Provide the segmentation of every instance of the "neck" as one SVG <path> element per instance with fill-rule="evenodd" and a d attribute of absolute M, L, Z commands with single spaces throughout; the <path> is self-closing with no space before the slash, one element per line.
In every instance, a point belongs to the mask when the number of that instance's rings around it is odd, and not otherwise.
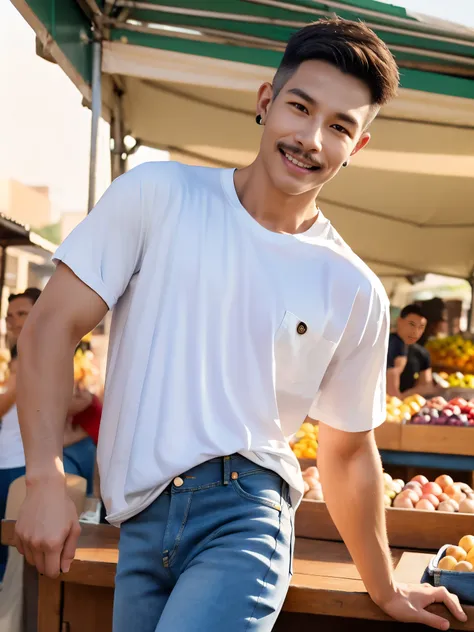
<path fill-rule="evenodd" d="M 315 222 L 318 216 L 318 209 L 315 202 L 320 189 L 313 190 L 299 195 L 288 195 L 274 187 L 259 156 L 250 166 L 235 171 L 234 182 L 237 194 L 241 203 L 250 215 L 263 226 L 273 232 L 295 234 L 307 231 Z"/>

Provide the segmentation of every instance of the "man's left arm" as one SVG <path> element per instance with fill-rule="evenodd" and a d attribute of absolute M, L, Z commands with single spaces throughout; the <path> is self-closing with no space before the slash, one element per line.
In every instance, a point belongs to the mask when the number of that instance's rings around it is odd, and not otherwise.
<path fill-rule="evenodd" d="M 326 502 L 334 522 L 345 542 L 370 596 L 388 614 L 399 621 L 422 623 L 441 630 L 449 629 L 448 621 L 425 610 L 431 603 L 444 602 L 454 616 L 462 621 L 466 620 L 457 597 L 448 593 L 445 588 L 436 588 L 424 585 L 400 585 L 394 581 L 392 563 L 386 529 L 381 460 L 374 439 L 373 429 L 386 419 L 386 389 L 385 385 L 389 326 L 388 300 L 381 287 L 374 287 L 369 296 L 358 293 L 348 324 L 322 382 L 320 390 L 309 413 L 310 418 L 320 420 L 318 464 Z"/>
<path fill-rule="evenodd" d="M 448 630 L 449 624 L 447 620 L 424 609 L 435 602 L 443 602 L 456 618 L 464 622 L 466 618 L 457 597 L 451 594 L 443 587 L 436 588 L 424 585 L 405 585 L 394 583 L 393 568 L 386 530 L 382 469 L 380 458 L 375 442 L 373 431 L 353 433 L 338 430 L 320 422 L 318 460 L 318 467 L 328 510 L 348 549 L 370 596 L 379 607 L 396 620 L 407 622 L 418 622 L 440 630 Z"/>

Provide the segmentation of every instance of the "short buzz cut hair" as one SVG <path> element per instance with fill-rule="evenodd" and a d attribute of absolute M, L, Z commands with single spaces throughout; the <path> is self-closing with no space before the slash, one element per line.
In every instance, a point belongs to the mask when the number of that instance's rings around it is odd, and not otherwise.
<path fill-rule="evenodd" d="M 406 306 L 401 310 L 400 315 L 401 318 L 404 319 L 410 315 L 416 315 L 421 317 L 426 318 L 423 312 L 422 306 L 416 303 L 414 303 Z"/>
<path fill-rule="evenodd" d="M 304 61 L 313 60 L 321 60 L 330 63 L 344 73 L 354 76 L 364 82 L 370 90 L 373 105 L 382 106 L 396 96 L 399 83 L 399 72 L 395 59 L 386 44 L 363 22 L 357 22 L 336 17 L 321 19 L 302 28 L 293 34 L 287 44 L 282 60 L 273 80 L 274 97 L 276 97 L 286 83 Z"/>

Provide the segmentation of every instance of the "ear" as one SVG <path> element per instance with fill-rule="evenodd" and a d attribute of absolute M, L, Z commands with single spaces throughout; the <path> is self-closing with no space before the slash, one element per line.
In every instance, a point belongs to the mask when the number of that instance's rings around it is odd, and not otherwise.
<path fill-rule="evenodd" d="M 369 142 L 371 138 L 371 134 L 368 132 L 364 132 L 358 141 L 355 147 L 351 153 L 351 157 L 352 156 L 356 154 L 364 148 L 366 147 Z"/>
<path fill-rule="evenodd" d="M 256 114 L 261 116 L 264 123 L 268 112 L 269 108 L 273 98 L 273 88 L 271 83 L 267 82 L 260 86 L 257 96 Z"/>

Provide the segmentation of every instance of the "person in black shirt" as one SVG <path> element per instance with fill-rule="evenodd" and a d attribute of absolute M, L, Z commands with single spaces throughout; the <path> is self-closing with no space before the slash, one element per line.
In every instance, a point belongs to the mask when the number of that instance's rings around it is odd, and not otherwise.
<path fill-rule="evenodd" d="M 387 374 L 387 393 L 391 396 L 403 399 L 415 393 L 422 395 L 433 393 L 436 389 L 433 384 L 432 378 L 431 361 L 429 351 L 417 343 L 424 333 L 427 323 L 420 306 L 415 303 L 407 306 L 402 310 L 397 322 L 397 332 L 390 334 L 388 351 Z"/>

